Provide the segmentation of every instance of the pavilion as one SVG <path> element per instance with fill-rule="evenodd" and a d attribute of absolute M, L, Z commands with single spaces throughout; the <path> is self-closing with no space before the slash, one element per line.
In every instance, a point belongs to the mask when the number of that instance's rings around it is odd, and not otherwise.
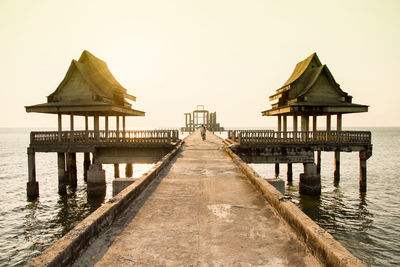
<path fill-rule="evenodd" d="M 293 72 L 287 81 L 281 87 L 276 90 L 276 93 L 269 97 L 269 100 L 274 102 L 271 109 L 262 112 L 262 116 L 276 116 L 278 120 L 277 128 L 279 132 L 287 132 L 288 122 L 288 117 L 292 117 L 293 125 L 293 132 L 298 132 L 298 118 L 300 115 L 301 121 L 301 132 L 310 132 L 310 119 L 312 116 L 312 131 L 316 132 L 323 129 L 317 129 L 317 118 L 322 116 L 326 117 L 326 131 L 332 131 L 331 122 L 331 117 L 336 116 L 336 132 L 342 131 L 342 114 L 367 112 L 369 106 L 352 103 L 352 96 L 342 90 L 334 78 L 327 66 L 321 63 L 316 52 L 297 64 Z M 340 181 L 340 149 L 335 151 L 335 165 L 334 182 Z M 317 151 L 317 163 L 316 167 L 319 175 L 321 164 L 321 151 Z M 288 180 L 291 181 L 292 169 L 292 164 L 288 162 Z M 279 172 L 279 163 L 275 164 L 276 172 Z"/>
<path fill-rule="evenodd" d="M 136 97 L 129 94 L 125 88 L 116 80 L 109 70 L 106 63 L 89 52 L 84 50 L 78 61 L 72 60 L 69 68 L 64 78 L 56 90 L 47 97 L 47 103 L 29 106 L 25 106 L 27 112 L 58 114 L 58 132 L 56 140 L 49 140 L 56 144 L 62 144 L 63 141 L 81 138 L 83 134 L 88 140 L 89 128 L 89 117 L 93 117 L 93 130 L 94 135 L 93 139 L 99 138 L 100 130 L 100 117 L 104 117 L 105 121 L 105 129 L 104 134 L 107 138 L 109 134 L 109 117 L 115 116 L 116 120 L 116 135 L 125 137 L 126 125 L 125 118 L 128 116 L 144 116 L 145 112 L 133 109 L 131 104 L 126 100 L 136 101 Z M 58 148 L 59 182 L 59 193 L 65 193 L 64 171 L 65 167 L 65 156 L 67 156 L 67 169 L 66 174 L 72 187 L 76 187 L 76 154 L 62 151 Z M 35 151 L 32 147 L 28 148 L 29 180 L 27 187 L 28 195 L 33 197 L 38 195 L 38 184 L 35 177 L 34 155 Z M 74 116 L 85 116 L 85 132 L 81 133 L 75 132 L 74 121 Z M 62 125 L 62 115 L 66 115 L 70 117 L 70 127 L 69 132 L 63 132 Z M 84 175 L 86 180 L 90 162 L 90 154 L 85 151 L 84 158 Z M 122 131 L 120 131 L 120 117 L 122 117 Z"/>

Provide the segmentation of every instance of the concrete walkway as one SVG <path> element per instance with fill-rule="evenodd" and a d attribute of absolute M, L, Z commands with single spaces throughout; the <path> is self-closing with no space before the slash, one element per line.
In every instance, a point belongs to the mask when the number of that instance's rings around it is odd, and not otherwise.
<path fill-rule="evenodd" d="M 201 140 L 199 131 L 186 138 L 181 151 L 172 162 L 130 207 L 123 216 L 114 223 L 111 228 L 96 239 L 75 265 L 80 266 L 94 265 L 99 266 L 272 266 L 317 266 L 321 265 L 289 227 L 274 211 L 236 166 L 223 149 L 222 140 L 208 132 L 206 141 Z"/>

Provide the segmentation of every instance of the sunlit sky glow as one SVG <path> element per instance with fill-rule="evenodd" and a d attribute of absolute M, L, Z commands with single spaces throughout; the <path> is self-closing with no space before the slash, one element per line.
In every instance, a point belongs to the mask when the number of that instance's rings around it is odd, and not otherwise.
<path fill-rule="evenodd" d="M 57 119 L 55 115 L 26 113 L 24 106 L 47 102 L 45 97 L 55 90 L 64 77 L 72 59 L 78 59 L 84 48 L 106 62 L 115 78 L 137 98 L 132 107 L 147 112 L 145 117 L 134 117 L 127 120 L 128 127 L 175 127 L 184 125 L 184 113 L 192 111 L 198 104 L 203 104 L 209 111 L 217 111 L 217 119 L 223 126 L 260 127 L 275 127 L 277 118 L 261 117 L 261 111 L 271 108 L 268 97 L 288 79 L 296 63 L 316 51 L 322 63 L 327 65 L 342 89 L 352 95 L 354 103 L 370 105 L 370 112 L 343 116 L 343 127 L 400 126 L 399 106 L 400 92 L 399 80 L 400 70 L 400 1 L 395 0 L 375 1 L 268 1 L 264 0 L 234 1 L 205 0 L 201 1 L 176 0 L 162 1 L 44 1 L 0 0 L 0 127 L 57 127 Z M 82 126 L 83 120 L 78 119 L 77 124 Z M 69 125 L 66 117 L 64 124 Z"/>

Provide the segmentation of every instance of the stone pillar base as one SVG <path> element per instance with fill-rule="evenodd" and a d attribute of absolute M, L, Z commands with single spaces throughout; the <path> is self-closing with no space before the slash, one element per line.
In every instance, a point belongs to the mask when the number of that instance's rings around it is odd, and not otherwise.
<path fill-rule="evenodd" d="M 39 183 L 37 182 L 28 182 L 27 185 L 27 194 L 28 198 L 35 198 L 39 196 Z"/>
<path fill-rule="evenodd" d="M 299 193 L 305 195 L 320 195 L 321 193 L 321 178 L 320 174 L 317 173 L 317 166 L 313 163 L 304 163 L 304 173 L 301 173 L 300 176 L 299 189 Z"/>
<path fill-rule="evenodd" d="M 105 170 L 103 170 L 101 164 L 95 164 L 97 163 L 90 165 L 89 169 L 87 173 L 87 186 L 88 194 L 91 195 L 104 195 L 106 188 Z"/>
<path fill-rule="evenodd" d="M 321 178 L 319 174 L 309 174 L 301 173 L 300 176 L 299 190 L 300 194 L 309 195 L 320 195 L 321 193 Z"/>

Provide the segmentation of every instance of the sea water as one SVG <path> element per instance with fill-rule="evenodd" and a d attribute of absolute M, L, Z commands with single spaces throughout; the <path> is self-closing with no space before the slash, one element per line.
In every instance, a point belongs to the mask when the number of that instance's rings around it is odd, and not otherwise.
<path fill-rule="evenodd" d="M 333 179 L 334 158 L 332 152 L 323 152 L 321 177 L 322 181 L 322 194 L 318 197 L 299 196 L 298 191 L 298 177 L 302 170 L 302 164 L 293 164 L 293 184 L 286 184 L 286 194 L 291 197 L 293 202 L 319 225 L 330 233 L 367 266 L 400 266 L 400 260 L 400 148 L 400 128 L 377 128 L 372 130 L 373 155 L 367 162 L 367 193 L 359 193 L 359 162 L 358 153 L 341 153 L 341 179 L 339 184 L 334 184 Z M 36 171 L 40 189 L 40 197 L 32 202 L 26 198 L 27 160 L 26 149 L 29 144 L 29 129 L 3 129 L 0 133 L 0 266 L 22 266 L 56 241 L 111 197 L 111 185 L 114 174 L 112 165 L 104 165 L 107 179 L 107 192 L 105 198 L 95 199 L 88 199 L 82 173 L 83 157 L 81 153 L 77 153 L 78 185 L 76 190 L 69 190 L 67 196 L 60 196 L 58 192 L 57 153 L 36 153 Z M 274 164 L 250 164 L 264 178 L 274 178 Z M 151 164 L 134 164 L 133 169 L 134 177 L 138 177 L 151 168 Z M 286 169 L 285 164 L 281 164 L 281 178 L 285 180 Z"/>

